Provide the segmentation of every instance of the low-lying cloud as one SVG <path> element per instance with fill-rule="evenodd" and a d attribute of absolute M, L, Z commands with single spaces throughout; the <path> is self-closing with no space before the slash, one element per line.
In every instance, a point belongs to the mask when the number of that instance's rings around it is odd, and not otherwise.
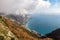
<path fill-rule="evenodd" d="M 27 12 L 32 10 L 35 9 L 35 8 L 37 4 L 35 1 L 29 0 L 0 0 L 0 12 L 9 13 L 7 14 L 11 13 L 15 13 L 16 11 L 16 14 L 19 14 L 19 12 L 21 13 L 25 13 L 23 12 L 27 13 Z M 33 2 L 34 2 L 34 3 L 33 4 Z"/>
<path fill-rule="evenodd" d="M 60 9 L 58 3 L 55 3 L 52 7 L 52 3 L 48 0 L 47 1 L 41 0 L 0 0 L 0 12 L 2 12 L 8 14 L 18 14 L 16 15 L 25 14 L 32 14 L 36 12 L 39 13 L 37 12 L 42 13 L 44 13 L 53 14 L 51 13 L 55 14 L 53 13 L 58 14 L 56 13 L 60 14 Z"/>
<path fill-rule="evenodd" d="M 0 12 L 2 12 L 8 14 L 19 14 L 17 15 L 22 14 L 29 14 L 31 11 L 33 13 L 40 8 L 46 8 L 50 7 L 50 5 L 49 1 L 37 0 L 0 0 Z"/>

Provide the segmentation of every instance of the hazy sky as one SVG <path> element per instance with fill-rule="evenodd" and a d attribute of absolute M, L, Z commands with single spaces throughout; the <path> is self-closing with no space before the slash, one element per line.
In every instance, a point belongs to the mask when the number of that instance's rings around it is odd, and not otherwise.
<path fill-rule="evenodd" d="M 38 13 L 51 14 L 60 14 L 60 0 L 0 0 L 0 12 L 3 12 L 9 14 L 10 13 L 21 14 L 19 13 L 24 14 L 29 14 L 30 13 L 31 14 Z"/>

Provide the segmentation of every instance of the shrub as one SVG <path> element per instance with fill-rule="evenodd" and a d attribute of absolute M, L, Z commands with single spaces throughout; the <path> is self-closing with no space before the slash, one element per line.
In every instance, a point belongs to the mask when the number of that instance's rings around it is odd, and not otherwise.
<path fill-rule="evenodd" d="M 15 38 L 11 37 L 11 40 L 15 40 Z"/>
<path fill-rule="evenodd" d="M 5 40 L 4 36 L 0 36 L 0 40 Z"/>

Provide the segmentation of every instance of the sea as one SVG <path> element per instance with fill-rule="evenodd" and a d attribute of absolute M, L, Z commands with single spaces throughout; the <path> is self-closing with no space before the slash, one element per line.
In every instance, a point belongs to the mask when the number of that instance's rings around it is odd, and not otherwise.
<path fill-rule="evenodd" d="M 44 35 L 49 33 L 52 32 L 52 31 L 57 29 L 60 28 L 60 15 L 53 15 L 41 14 L 33 14 L 35 15 L 31 15 L 30 19 L 28 20 L 27 25 L 30 30 L 34 30 L 39 33 Z"/>

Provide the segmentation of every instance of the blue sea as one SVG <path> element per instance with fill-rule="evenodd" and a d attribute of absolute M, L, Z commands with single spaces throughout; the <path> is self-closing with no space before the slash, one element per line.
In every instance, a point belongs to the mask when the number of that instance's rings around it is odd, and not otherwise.
<path fill-rule="evenodd" d="M 46 34 L 52 32 L 52 31 L 57 29 L 60 28 L 60 15 L 51 15 L 39 14 L 35 14 L 30 16 L 32 17 L 28 20 L 27 25 L 30 30 L 34 30 L 41 34 L 45 35 Z"/>

